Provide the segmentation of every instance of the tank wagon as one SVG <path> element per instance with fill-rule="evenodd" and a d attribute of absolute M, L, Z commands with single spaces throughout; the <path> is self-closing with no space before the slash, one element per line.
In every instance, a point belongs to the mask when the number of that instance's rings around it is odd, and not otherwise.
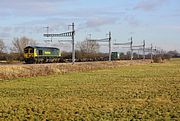
<path fill-rule="evenodd" d="M 29 64 L 38 63 L 44 63 L 59 62 L 61 58 L 61 53 L 59 49 L 58 48 L 50 47 L 46 47 L 30 46 L 26 46 L 28 47 L 24 48 L 24 57 L 25 63 Z"/>

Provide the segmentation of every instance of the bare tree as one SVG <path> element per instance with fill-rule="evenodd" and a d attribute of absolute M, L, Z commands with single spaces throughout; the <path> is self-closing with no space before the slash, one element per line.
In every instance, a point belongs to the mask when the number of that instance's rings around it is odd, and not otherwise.
<path fill-rule="evenodd" d="M 5 50 L 5 45 L 3 40 L 1 38 L 0 40 L 0 53 L 3 53 L 4 48 Z"/>
<path fill-rule="evenodd" d="M 83 53 L 97 53 L 99 51 L 100 45 L 95 41 L 90 41 L 84 40 L 86 41 L 78 42 L 77 44 L 77 48 Z"/>
<path fill-rule="evenodd" d="M 24 36 L 25 37 L 18 38 L 14 38 L 14 40 L 12 42 L 13 46 L 12 51 L 18 52 L 18 53 L 22 54 L 25 47 L 29 45 L 32 46 L 36 45 L 36 41 L 32 39 L 28 38 Z"/>

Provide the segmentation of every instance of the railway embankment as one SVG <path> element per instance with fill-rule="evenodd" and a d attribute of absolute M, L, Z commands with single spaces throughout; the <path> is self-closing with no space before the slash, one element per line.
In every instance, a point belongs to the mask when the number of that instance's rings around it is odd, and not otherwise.
<path fill-rule="evenodd" d="M 70 63 L 59 63 L 41 64 L 13 64 L 7 65 L 9 64 L 1 65 L 0 66 L 0 80 L 5 80 L 19 78 L 24 78 L 41 76 L 45 76 L 52 75 L 69 73 L 74 72 L 81 72 L 97 70 L 105 69 L 116 68 L 123 66 L 139 65 L 152 63 L 151 62 L 151 60 L 144 60 L 146 61 L 140 60 L 135 60 L 131 61 L 127 60 L 129 61 L 123 61 L 101 62 L 82 62 L 76 63 L 73 65 Z"/>

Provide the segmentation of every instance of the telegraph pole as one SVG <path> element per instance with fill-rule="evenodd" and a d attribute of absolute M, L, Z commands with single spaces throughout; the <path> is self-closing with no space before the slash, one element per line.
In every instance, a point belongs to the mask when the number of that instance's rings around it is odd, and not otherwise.
<path fill-rule="evenodd" d="M 92 40 L 91 39 L 92 34 L 88 34 L 89 37 L 86 38 L 87 42 L 87 51 L 89 54 L 90 49 L 89 51 L 89 43 L 88 39 Z"/>
<path fill-rule="evenodd" d="M 45 27 L 43 27 L 47 29 L 47 34 L 49 34 L 49 26 Z"/>
<path fill-rule="evenodd" d="M 133 49 L 132 46 L 133 48 L 132 43 L 133 45 L 132 37 L 131 38 L 130 48 L 131 52 L 131 60 L 133 60 Z"/>
<path fill-rule="evenodd" d="M 51 41 L 52 41 L 52 37 L 71 37 L 72 40 L 63 40 L 61 41 L 67 42 L 71 42 L 72 44 L 72 64 L 76 63 L 75 62 L 75 26 L 73 22 L 71 25 L 68 25 L 72 27 L 72 31 L 63 33 L 55 34 L 49 34 L 48 32 L 48 28 L 50 27 L 46 27 L 47 29 L 47 34 L 44 34 L 45 37 L 51 37 Z"/>
<path fill-rule="evenodd" d="M 151 43 L 151 60 L 153 60 L 153 45 Z"/>
<path fill-rule="evenodd" d="M 50 27 L 48 26 L 43 28 L 46 28 L 46 33 L 48 36 Z M 50 41 L 51 43 L 52 41 L 52 36 Z"/>
<path fill-rule="evenodd" d="M 145 60 L 145 40 L 143 40 L 143 60 Z"/>
<path fill-rule="evenodd" d="M 138 58 L 138 60 L 140 56 L 139 55 L 140 54 L 138 49 Z"/>
<path fill-rule="evenodd" d="M 109 61 L 111 61 L 111 32 L 109 32 Z"/>
<path fill-rule="evenodd" d="M 73 22 L 72 25 L 69 26 L 72 26 L 72 64 L 76 63 L 75 62 L 75 26 Z"/>
<path fill-rule="evenodd" d="M 156 51 L 154 52 L 156 56 L 157 54 L 157 50 L 156 45 L 154 50 Z"/>
<path fill-rule="evenodd" d="M 131 47 L 125 47 L 123 48 L 128 48 L 129 49 L 130 48 L 131 53 L 130 54 L 131 57 L 130 57 L 132 61 L 133 57 L 133 48 L 132 44 L 133 44 L 132 38 L 131 36 L 131 41 L 126 43 L 114 43 L 113 45 L 119 46 L 126 45 L 130 46 Z M 128 38 L 128 40 L 129 40 L 129 39 Z"/>
<path fill-rule="evenodd" d="M 100 42 L 104 42 L 109 43 L 109 61 L 111 61 L 111 32 L 108 33 L 109 37 L 102 39 L 87 39 L 87 41 L 91 41 Z M 107 34 L 106 35 L 107 37 Z"/>

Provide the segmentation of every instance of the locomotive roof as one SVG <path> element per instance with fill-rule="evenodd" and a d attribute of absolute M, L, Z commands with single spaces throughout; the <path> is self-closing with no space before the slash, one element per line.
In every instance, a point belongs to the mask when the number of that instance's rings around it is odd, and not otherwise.
<path fill-rule="evenodd" d="M 35 48 L 39 48 L 46 49 L 44 48 L 49 49 L 58 49 L 60 48 L 51 47 L 47 47 L 35 46 L 28 46 L 25 48 L 30 48 L 28 47 Z"/>

